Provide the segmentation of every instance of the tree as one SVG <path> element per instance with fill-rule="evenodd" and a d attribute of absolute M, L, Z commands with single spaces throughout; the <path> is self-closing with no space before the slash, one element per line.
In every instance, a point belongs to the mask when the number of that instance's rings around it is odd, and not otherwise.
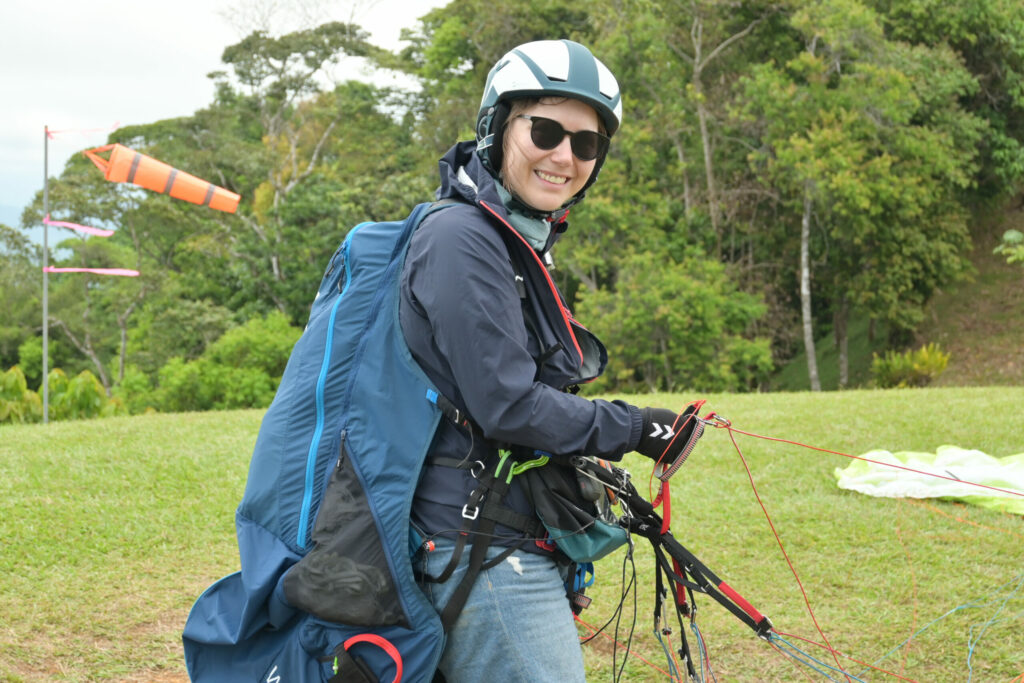
<path fill-rule="evenodd" d="M 756 388 L 773 367 L 768 339 L 747 339 L 750 326 L 763 312 L 763 307 L 754 297 L 737 292 L 726 276 L 724 266 L 702 258 L 687 258 L 678 263 L 667 263 L 656 253 L 644 252 L 627 259 L 614 289 L 585 290 L 581 293 L 580 314 L 608 346 L 611 360 L 609 383 L 621 391 L 741 391 Z"/>
<path fill-rule="evenodd" d="M 923 49 L 937 49 L 947 46 L 957 55 L 977 86 L 959 94 L 960 103 L 967 112 L 988 122 L 986 134 L 978 143 L 978 163 L 974 169 L 975 186 L 962 198 L 969 204 L 1004 198 L 1017 192 L 1024 177 L 1024 5 L 1014 0 L 966 0 L 950 3 L 939 0 L 868 0 L 868 4 L 879 12 L 888 37 Z"/>
<path fill-rule="evenodd" d="M 745 116 L 759 127 L 762 150 L 751 158 L 788 207 L 791 220 L 800 224 L 800 292 L 805 346 L 812 389 L 819 390 L 814 351 L 811 251 L 829 266 L 819 288 L 836 307 L 841 348 L 845 348 L 845 329 L 849 306 L 857 306 L 900 327 L 910 328 L 920 319 L 921 309 L 936 286 L 959 276 L 965 270 L 966 216 L 956 205 L 956 193 L 968 185 L 982 123 L 959 109 L 955 99 L 971 85 L 948 51 L 917 51 L 885 43 L 875 15 L 855 1 L 823 4 L 809 3 L 793 15 L 793 25 L 804 38 L 805 50 L 781 67 L 762 65 L 744 84 Z M 820 238 L 812 239 L 812 227 L 818 227 Z"/>
<path fill-rule="evenodd" d="M 665 26 L 672 26 L 674 17 L 688 16 L 689 22 L 688 41 L 677 35 L 673 36 L 665 43 L 671 52 L 689 67 L 690 79 L 688 86 L 691 101 L 695 107 L 703 156 L 708 207 L 712 230 L 717 239 L 716 254 L 721 257 L 721 210 L 714 163 L 714 144 L 709 122 L 712 116 L 709 110 L 706 83 L 707 74 L 723 54 L 755 29 L 763 20 L 763 16 L 757 16 L 735 31 L 729 26 L 732 13 L 723 13 L 719 2 L 685 2 L 688 12 L 684 10 L 682 1 L 669 3 L 662 18 Z"/>
<path fill-rule="evenodd" d="M 363 56 L 371 51 L 364 32 L 355 25 L 332 22 L 314 28 L 292 32 L 275 38 L 262 31 L 255 31 L 240 42 L 225 49 L 222 60 L 231 67 L 260 128 L 265 146 L 265 178 L 256 189 L 254 212 L 240 212 L 239 217 L 263 245 L 273 280 L 280 283 L 287 279 L 280 252 L 283 239 L 281 221 L 275 212 L 294 189 L 314 172 L 326 143 L 345 113 L 333 100 L 308 100 L 321 89 L 317 78 L 326 66 L 344 55 Z M 285 302 L 272 287 L 269 292 L 279 310 L 288 312 Z M 226 80 L 220 80 L 221 88 L 228 88 Z"/>
<path fill-rule="evenodd" d="M 552 0 L 542 3 L 496 3 L 485 0 L 454 0 L 445 6 L 433 10 L 421 18 L 419 31 L 405 31 L 402 36 L 412 43 L 402 52 L 400 62 L 392 63 L 417 76 L 423 87 L 415 113 L 419 120 L 418 132 L 424 144 L 436 156 L 446 151 L 456 140 L 472 138 L 482 86 L 489 70 L 507 51 L 522 43 L 540 39 L 573 38 L 586 43 L 594 34 L 588 9 L 564 0 Z"/>
<path fill-rule="evenodd" d="M 0 371 L 18 363 L 18 347 L 27 339 L 35 335 L 41 324 L 40 306 L 41 286 L 41 277 L 39 257 L 26 238 L 10 227 L 0 224 L 0 289 L 4 294 L 0 301 Z"/>

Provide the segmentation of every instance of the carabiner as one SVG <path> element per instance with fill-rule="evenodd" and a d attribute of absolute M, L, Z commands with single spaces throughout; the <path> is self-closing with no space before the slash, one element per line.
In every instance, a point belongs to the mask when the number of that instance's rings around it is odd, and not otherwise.
<path fill-rule="evenodd" d="M 696 420 L 707 426 L 718 428 L 724 428 L 728 429 L 731 425 L 731 421 L 713 412 L 702 418 L 696 416 Z"/>

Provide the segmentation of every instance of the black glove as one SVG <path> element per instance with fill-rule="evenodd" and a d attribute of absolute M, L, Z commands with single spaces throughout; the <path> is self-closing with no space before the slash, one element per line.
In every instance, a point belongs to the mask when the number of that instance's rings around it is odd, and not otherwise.
<path fill-rule="evenodd" d="M 643 420 L 641 440 L 635 450 L 655 461 L 662 469 L 661 473 L 656 472 L 656 476 L 666 481 L 684 462 L 703 432 L 703 424 L 696 419 L 695 406 L 690 405 L 683 412 L 678 414 L 666 409 L 646 407 L 641 410 Z"/>

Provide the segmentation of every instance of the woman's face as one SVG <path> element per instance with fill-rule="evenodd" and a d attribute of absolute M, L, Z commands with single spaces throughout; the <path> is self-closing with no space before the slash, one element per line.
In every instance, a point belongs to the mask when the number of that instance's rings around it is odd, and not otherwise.
<path fill-rule="evenodd" d="M 596 160 L 582 161 L 572 154 L 568 135 L 554 149 L 542 150 L 531 141 L 531 120 L 516 117 L 510 119 L 508 134 L 505 139 L 502 178 L 506 186 L 527 205 L 542 211 L 554 211 L 580 191 L 588 180 L 596 164 Z M 578 100 L 565 99 L 548 103 L 540 102 L 527 108 L 522 114 L 547 118 L 559 122 L 568 133 L 582 130 L 599 131 L 599 117 L 592 107 Z"/>

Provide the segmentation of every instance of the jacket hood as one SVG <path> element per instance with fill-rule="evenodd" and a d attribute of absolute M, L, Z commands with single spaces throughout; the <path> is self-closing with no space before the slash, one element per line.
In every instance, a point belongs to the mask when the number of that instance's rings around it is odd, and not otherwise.
<path fill-rule="evenodd" d="M 495 187 L 495 180 L 485 168 L 476 153 L 476 144 L 470 141 L 455 144 L 439 161 L 440 185 L 435 194 L 438 200 L 451 198 L 460 199 L 476 204 L 482 201 L 494 208 L 500 210 L 503 216 L 507 216 L 507 211 Z"/>
<path fill-rule="evenodd" d="M 436 199 L 460 198 L 475 204 L 483 201 L 493 208 L 500 210 L 503 219 L 508 220 L 509 208 L 517 211 L 530 218 L 550 220 L 553 224 L 552 233 L 564 233 L 569 206 L 550 212 L 541 212 L 527 206 L 513 196 L 510 205 L 506 205 L 499 195 L 496 186 L 497 181 L 484 165 L 476 152 L 476 143 L 469 141 L 456 143 L 439 161 L 441 184 L 436 193 Z"/>

